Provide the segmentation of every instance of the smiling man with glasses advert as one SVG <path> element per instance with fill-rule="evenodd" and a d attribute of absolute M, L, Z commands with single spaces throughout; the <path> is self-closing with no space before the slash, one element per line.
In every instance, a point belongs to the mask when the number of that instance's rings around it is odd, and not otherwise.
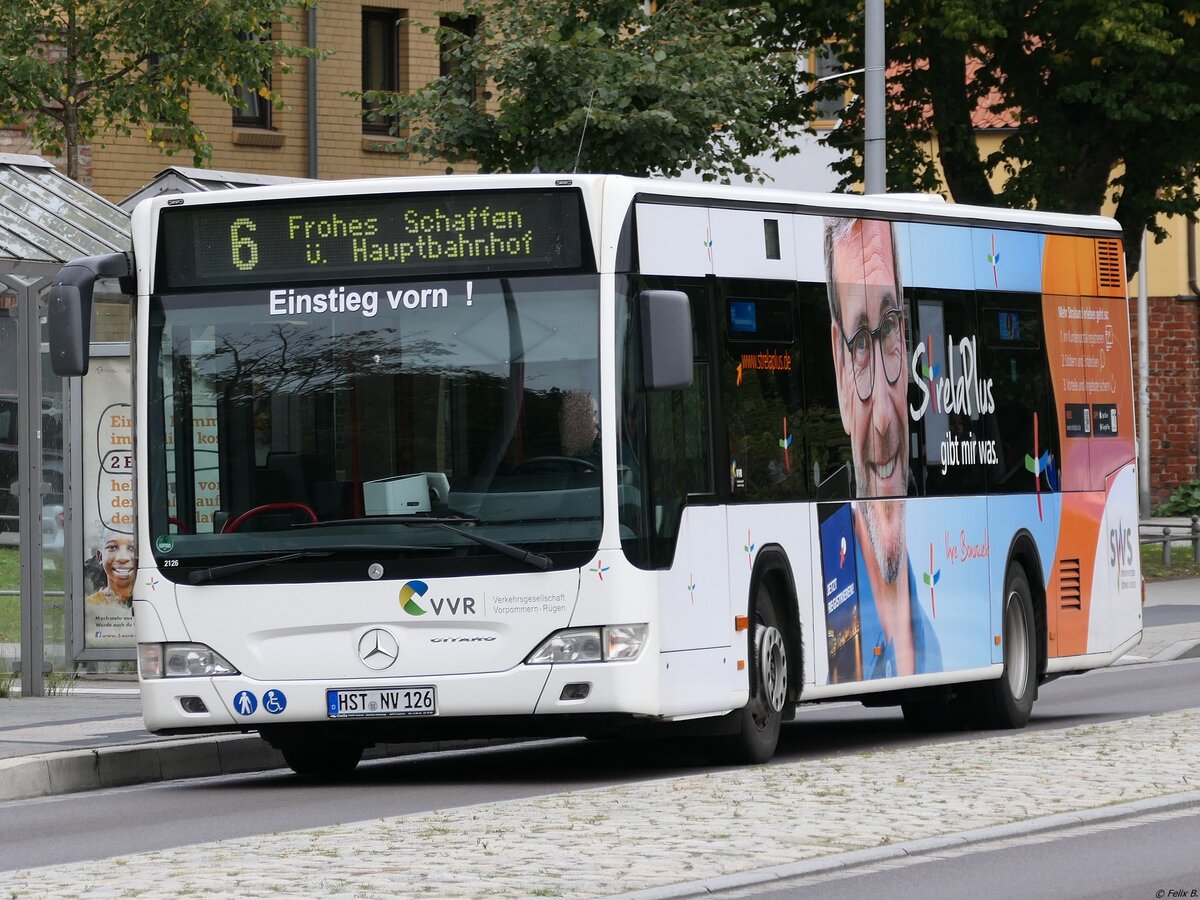
<path fill-rule="evenodd" d="M 917 599 L 916 583 L 906 544 L 906 508 L 909 438 L 907 396 L 905 318 L 896 246 L 890 222 L 864 219 L 832 218 L 825 222 L 825 259 L 831 317 L 831 346 L 842 426 L 850 438 L 853 467 L 853 524 L 864 677 L 873 678 L 942 670 L 938 640 Z"/>

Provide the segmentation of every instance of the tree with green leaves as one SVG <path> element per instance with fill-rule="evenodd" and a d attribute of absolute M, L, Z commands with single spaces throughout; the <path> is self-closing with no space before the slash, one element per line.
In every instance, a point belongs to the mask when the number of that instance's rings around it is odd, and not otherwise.
<path fill-rule="evenodd" d="M 1167 236 L 1154 219 L 1161 214 L 1186 215 L 1197 210 L 1193 168 L 1200 155 L 1200 6 L 1192 0 L 890 0 L 886 7 L 888 80 L 887 138 L 889 191 L 945 189 L 958 202 L 1095 214 L 1110 200 L 1123 230 L 1131 269 L 1137 269 L 1143 226 L 1161 240 Z M 864 15 L 861 1 L 849 11 L 842 0 L 773 0 L 777 15 L 759 34 L 767 47 L 829 47 L 846 72 L 863 66 Z M 861 81 L 849 79 L 812 85 L 811 79 L 782 100 L 771 115 L 786 122 L 811 119 L 816 100 L 835 98 L 849 87 L 857 93 L 826 142 L 851 152 L 840 166 L 844 187 L 861 180 L 863 116 Z M 1009 129 L 995 152 L 983 153 L 976 124 L 981 112 Z"/>
<path fill-rule="evenodd" d="M 239 85 L 278 106 L 283 100 L 270 84 L 269 74 L 279 58 L 285 60 L 313 53 L 308 48 L 263 37 L 264 23 L 294 24 L 288 11 L 313 5 L 312 0 L 23 0 L 0 0 L 0 126 L 24 126 L 40 151 L 65 158 L 68 177 L 78 178 L 80 147 L 109 131 L 127 136 L 137 127 L 146 128 L 148 138 L 169 154 L 179 149 L 191 151 L 198 166 L 211 156 L 211 145 L 191 116 L 191 92 L 201 88 L 234 107 L 245 105 L 238 95 Z"/>
<path fill-rule="evenodd" d="M 436 29 L 447 73 L 411 95 L 368 92 L 364 98 L 371 118 L 389 122 L 396 140 L 385 145 L 392 151 L 429 160 L 472 161 L 483 171 L 578 171 L 676 175 L 692 167 L 710 179 L 760 175 L 746 158 L 771 151 L 786 151 L 791 126 L 769 127 L 764 118 L 781 86 L 795 76 L 795 58 L 791 52 L 767 53 L 755 44 L 754 34 L 771 14 L 767 6 L 732 9 L 714 0 L 661 0 L 648 15 L 641 0 L 467 0 L 457 23 Z"/>

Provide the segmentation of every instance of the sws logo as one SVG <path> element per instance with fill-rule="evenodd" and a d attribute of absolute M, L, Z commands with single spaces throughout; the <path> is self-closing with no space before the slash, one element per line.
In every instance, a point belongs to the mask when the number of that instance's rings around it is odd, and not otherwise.
<path fill-rule="evenodd" d="M 475 598 L 469 597 L 434 597 L 428 599 L 429 611 L 416 601 L 418 597 L 424 598 L 428 590 L 428 584 L 414 580 L 405 583 L 400 590 L 399 601 L 402 609 L 410 616 L 424 616 L 430 611 L 437 617 L 444 615 L 453 616 L 461 615 L 465 616 L 476 615 Z"/>
<path fill-rule="evenodd" d="M 1133 567 L 1134 561 L 1134 541 L 1131 528 L 1126 528 L 1119 522 L 1118 526 L 1109 530 L 1110 567 L 1116 567 L 1120 570 Z"/>

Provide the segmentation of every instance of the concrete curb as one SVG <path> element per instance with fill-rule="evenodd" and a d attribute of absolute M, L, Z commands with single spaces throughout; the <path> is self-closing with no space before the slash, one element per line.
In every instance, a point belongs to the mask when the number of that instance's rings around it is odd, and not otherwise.
<path fill-rule="evenodd" d="M 56 795 L 171 780 L 265 771 L 287 767 L 281 754 L 255 734 L 221 734 L 207 737 L 187 738 L 68 751 L 0 760 L 0 803 Z M 390 758 L 442 750 L 474 748 L 512 741 L 456 741 L 377 745 L 364 753 L 364 760 Z"/>
<path fill-rule="evenodd" d="M 613 895 L 604 900 L 668 900 L 706 896 L 714 892 L 759 886 L 779 880 L 781 889 L 787 880 L 849 869 L 889 860 L 932 854 L 946 849 L 1124 819 L 1155 812 L 1162 812 L 1200 804 L 1200 791 L 1146 799 L 1116 806 L 1109 806 L 1008 823 L 949 835 L 920 839 L 888 846 L 828 855 L 814 859 L 619 895 Z"/>
<path fill-rule="evenodd" d="M 1189 659 L 1200 658 L 1200 639 L 1176 641 L 1171 645 L 1150 658 L 1149 662 L 1171 661 L 1183 659 Z"/>
<path fill-rule="evenodd" d="M 281 755 L 256 735 L 233 734 L 66 751 L 35 756 L 0 760 L 0 802 L 167 780 L 264 770 L 284 766 Z"/>
<path fill-rule="evenodd" d="M 1117 659 L 1112 665 L 1119 666 L 1168 662 L 1200 658 L 1200 639 L 1184 639 L 1173 643 L 1150 657 L 1146 657 L 1128 654 Z"/>

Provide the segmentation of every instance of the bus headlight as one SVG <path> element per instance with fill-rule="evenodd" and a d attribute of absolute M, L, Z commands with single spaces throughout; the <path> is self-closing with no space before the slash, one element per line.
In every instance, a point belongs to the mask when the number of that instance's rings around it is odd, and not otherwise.
<path fill-rule="evenodd" d="M 153 679 L 167 677 L 198 677 L 239 674 L 237 670 L 219 654 L 203 644 L 167 643 L 144 643 L 138 645 L 139 655 L 139 671 L 143 679 Z"/>
<path fill-rule="evenodd" d="M 598 627 L 566 629 L 552 634 L 527 659 L 528 664 L 546 664 L 596 662 L 633 659 L 639 654 L 647 636 L 648 627 L 645 623 Z"/>
<path fill-rule="evenodd" d="M 625 625 L 609 626 L 603 629 L 604 651 L 604 660 L 624 660 L 636 658 L 644 644 L 648 628 L 647 624 L 631 624 Z"/>

